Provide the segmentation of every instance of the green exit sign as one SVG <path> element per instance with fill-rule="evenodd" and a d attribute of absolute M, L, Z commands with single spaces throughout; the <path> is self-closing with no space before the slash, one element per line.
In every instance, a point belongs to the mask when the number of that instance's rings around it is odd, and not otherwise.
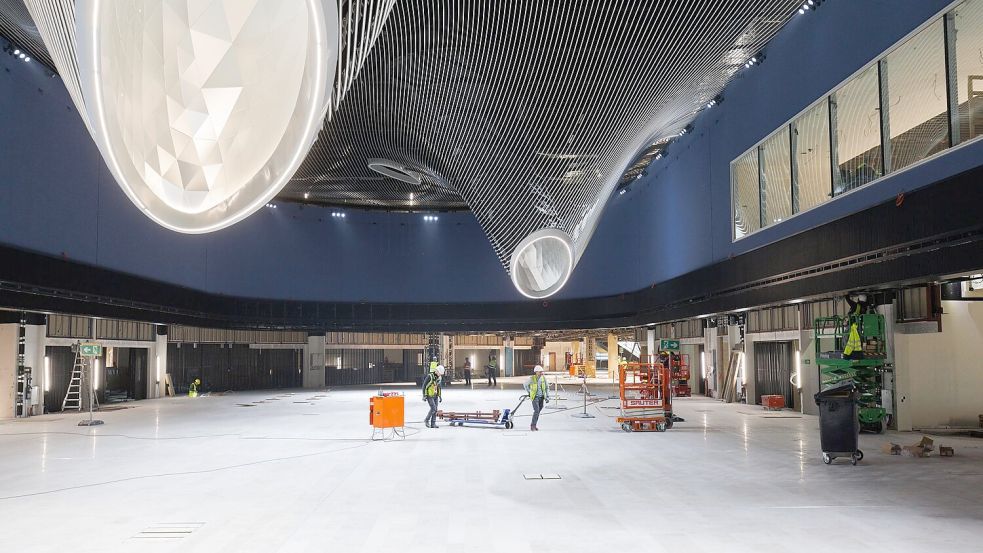
<path fill-rule="evenodd" d="M 677 340 L 670 340 L 662 339 L 660 345 L 660 350 L 667 351 L 674 351 L 680 349 L 680 342 Z"/>
<path fill-rule="evenodd" d="M 102 346 L 98 344 L 92 343 L 84 343 L 80 345 L 81 356 L 90 357 L 96 357 L 101 356 L 102 352 Z"/>

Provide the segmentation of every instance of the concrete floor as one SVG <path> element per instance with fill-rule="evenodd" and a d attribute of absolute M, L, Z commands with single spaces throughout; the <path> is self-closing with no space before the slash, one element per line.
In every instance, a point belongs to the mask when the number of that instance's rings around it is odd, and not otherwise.
<path fill-rule="evenodd" d="M 374 389 L 292 390 L 137 402 L 129 409 L 98 414 L 107 424 L 89 429 L 77 426 L 78 414 L 59 414 L 0 423 L 0 530 L 7 550 L 44 551 L 359 552 L 545 552 L 630 551 L 659 552 L 916 551 L 979 552 L 983 546 L 983 449 L 972 438 L 935 440 L 956 447 L 956 458 L 903 458 L 878 452 L 883 439 L 912 443 L 921 435 L 862 436 L 866 459 L 855 467 L 843 461 L 827 467 L 819 460 L 817 419 L 788 411 L 775 413 L 698 398 L 677 400 L 677 412 L 687 420 L 666 433 L 623 433 L 615 422 L 615 400 L 590 406 L 594 420 L 570 417 L 579 409 L 571 386 L 562 410 L 548 409 L 537 433 L 528 432 L 528 403 L 514 430 L 454 428 L 425 429 L 420 423 L 427 408 L 414 388 L 407 388 L 408 437 L 403 442 L 370 442 L 367 399 Z M 488 409 L 515 405 L 520 390 L 504 385 L 498 389 L 450 387 L 445 393 L 445 409 Z M 530 474 L 557 473 L 560 480 L 525 480 Z"/>

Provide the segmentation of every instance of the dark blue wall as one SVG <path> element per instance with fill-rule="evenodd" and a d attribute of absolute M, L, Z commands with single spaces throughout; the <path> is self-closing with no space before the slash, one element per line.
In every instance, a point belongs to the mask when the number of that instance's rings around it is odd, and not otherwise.
<path fill-rule="evenodd" d="M 280 203 L 278 210 L 264 209 L 231 228 L 207 235 L 183 235 L 163 229 L 142 216 L 113 182 L 58 78 L 49 78 L 41 67 L 3 56 L 0 65 L 0 242 L 216 293 L 286 299 L 390 301 L 502 301 L 520 299 L 472 214 L 441 214 L 439 223 L 425 223 L 420 215 L 348 211 L 345 219 L 332 218 L 329 210 Z M 769 45 L 765 63 L 742 73 L 724 92 L 725 102 L 703 113 L 694 124 L 694 131 L 671 146 L 670 155 L 648 168 L 648 175 L 608 202 L 595 235 L 561 298 L 586 297 L 637 290 L 865 208 L 910 190 L 981 164 L 983 142 L 973 143 L 783 222 L 736 243 L 731 242 L 729 162 L 949 4 L 941 0 L 828 0 L 817 12 L 795 17 Z"/>
<path fill-rule="evenodd" d="M 112 179 L 59 79 L 49 78 L 42 67 L 2 55 L 0 63 L 0 237 L 2 243 L 198 289 L 232 295 L 288 299 L 400 301 L 502 301 L 520 298 L 472 214 L 441 214 L 438 223 L 424 222 L 421 215 L 380 213 L 347 210 L 345 219 L 331 218 L 331 210 L 280 203 L 276 210 L 265 208 L 233 227 L 205 235 L 183 235 L 160 227 L 141 214 Z"/>

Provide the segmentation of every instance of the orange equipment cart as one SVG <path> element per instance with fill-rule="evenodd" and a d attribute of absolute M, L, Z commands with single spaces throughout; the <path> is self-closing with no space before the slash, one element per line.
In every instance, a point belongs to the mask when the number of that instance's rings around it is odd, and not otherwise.
<path fill-rule="evenodd" d="M 405 438 L 405 400 L 401 393 L 389 392 L 370 397 L 370 409 L 369 422 L 373 429 L 372 439 L 376 439 L 377 432 L 381 433 L 382 439 Z M 392 429 L 392 434 L 387 438 L 385 433 L 385 429 Z"/>
<path fill-rule="evenodd" d="M 619 371 L 621 410 L 621 416 L 617 419 L 624 431 L 664 431 L 672 426 L 672 380 L 668 369 L 661 363 L 633 363 L 623 364 L 623 370 Z"/>

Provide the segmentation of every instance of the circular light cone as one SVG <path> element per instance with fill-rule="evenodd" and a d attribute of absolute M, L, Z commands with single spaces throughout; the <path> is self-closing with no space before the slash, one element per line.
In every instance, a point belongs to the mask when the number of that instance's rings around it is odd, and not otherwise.
<path fill-rule="evenodd" d="M 522 240 L 513 252 L 510 261 L 510 272 L 512 280 L 518 291 L 527 297 L 536 299 L 548 297 L 559 291 L 566 283 L 573 269 L 574 251 L 569 235 L 557 229 L 542 229 L 532 233 Z"/>
<path fill-rule="evenodd" d="M 184 0 L 93 0 L 77 4 L 76 33 L 81 86 L 90 130 L 112 174 L 130 199 L 157 223 L 180 232 L 203 233 L 227 227 L 261 208 L 283 188 L 305 157 L 322 126 L 328 108 L 337 58 L 338 22 L 336 2 L 321 0 L 292 1 L 274 0 L 188 2 Z"/>

